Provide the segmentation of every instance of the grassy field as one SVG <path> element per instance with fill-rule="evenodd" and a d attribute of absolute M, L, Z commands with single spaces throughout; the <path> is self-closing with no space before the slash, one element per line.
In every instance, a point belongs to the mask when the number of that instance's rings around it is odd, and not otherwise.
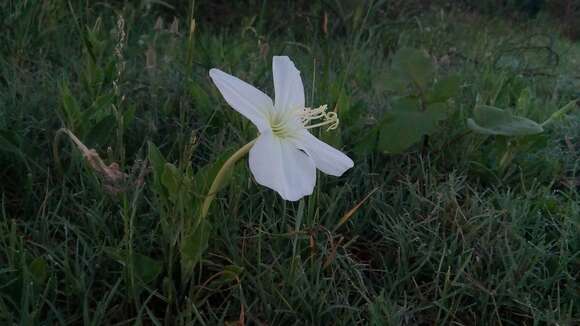
<path fill-rule="evenodd" d="M 0 3 L 0 325 L 568 325 L 580 324 L 580 112 L 573 101 L 580 97 L 580 44 L 562 36 L 557 21 L 541 12 L 536 16 L 500 17 L 447 6 L 422 7 L 410 1 L 301 1 L 257 2 L 198 1 L 195 5 L 171 1 L 7 1 Z M 227 105 L 207 74 L 215 66 L 273 95 L 271 65 L 273 55 L 289 55 L 302 73 L 308 106 L 327 104 L 338 112 L 341 122 L 337 131 L 315 131 L 316 135 L 348 154 L 356 164 L 340 178 L 319 174 L 314 194 L 297 202 L 286 202 L 275 192 L 255 183 L 245 158 L 233 169 L 204 222 L 199 224 L 199 208 L 214 174 L 228 156 L 258 135 L 255 127 Z M 404 137 L 417 128 L 414 117 L 406 127 L 389 120 L 404 94 L 395 82 L 399 49 L 416 49 L 432 67 L 433 95 L 446 93 L 441 82 L 451 75 L 458 87 L 439 103 L 445 112 L 417 142 Z M 538 135 L 516 137 L 480 134 L 467 125 L 477 105 L 493 105 L 540 123 L 554 117 Z M 94 152 L 84 152 L 72 135 Z M 552 115 L 570 102 L 566 114 Z"/>

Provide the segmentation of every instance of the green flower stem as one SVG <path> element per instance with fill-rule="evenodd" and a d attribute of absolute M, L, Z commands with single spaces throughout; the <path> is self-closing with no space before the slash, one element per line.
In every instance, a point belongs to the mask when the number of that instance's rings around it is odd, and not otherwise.
<path fill-rule="evenodd" d="M 250 151 L 250 150 L 255 143 L 257 139 L 256 138 L 242 147 L 231 156 L 223 165 L 216 175 L 205 199 L 202 206 L 201 213 L 201 218 L 204 219 L 207 215 L 212 202 L 220 188 L 223 182 L 228 171 L 234 166 L 237 161 Z"/>
<path fill-rule="evenodd" d="M 576 108 L 577 108 L 577 104 L 580 100 L 580 99 L 577 99 L 570 102 L 557 111 L 552 114 L 548 119 L 541 124 L 542 128 L 560 119 L 566 114 Z"/>

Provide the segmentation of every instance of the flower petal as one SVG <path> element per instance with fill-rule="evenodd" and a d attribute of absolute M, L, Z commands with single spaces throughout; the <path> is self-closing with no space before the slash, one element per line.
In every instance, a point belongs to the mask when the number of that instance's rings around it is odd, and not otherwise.
<path fill-rule="evenodd" d="M 353 167 L 354 163 L 347 155 L 318 139 L 309 132 L 305 130 L 297 140 L 297 146 L 308 154 L 312 159 L 318 169 L 327 174 L 335 176 L 340 176 L 347 170 Z"/>
<path fill-rule="evenodd" d="M 260 184 L 276 191 L 280 194 L 283 199 L 291 201 L 296 201 L 305 196 L 312 194 L 316 179 L 316 169 L 314 163 L 311 158 L 293 144 L 273 135 L 270 131 L 261 134 L 255 144 L 250 151 L 249 158 L 250 169 L 256 180 Z"/>
<path fill-rule="evenodd" d="M 273 105 L 272 101 L 266 94 L 247 83 L 216 68 L 210 70 L 209 74 L 215 84 L 218 88 L 228 104 L 233 108 L 251 121 L 257 127 L 260 132 L 269 128 L 267 120 L 267 116 L 273 109 Z"/>
<path fill-rule="evenodd" d="M 305 104 L 304 89 L 299 70 L 295 66 L 293 62 L 286 56 L 273 56 L 273 74 L 275 93 L 275 109 L 278 111 L 285 111 L 300 108 L 304 108 Z"/>

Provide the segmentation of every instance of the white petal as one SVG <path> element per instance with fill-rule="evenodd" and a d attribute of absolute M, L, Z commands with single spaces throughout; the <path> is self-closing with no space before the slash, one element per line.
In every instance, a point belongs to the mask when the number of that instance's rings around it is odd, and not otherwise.
<path fill-rule="evenodd" d="M 297 146 L 305 151 L 312 159 L 318 169 L 327 174 L 335 176 L 340 176 L 347 170 L 353 167 L 354 163 L 347 155 L 318 139 L 307 131 L 304 131 L 297 141 Z"/>
<path fill-rule="evenodd" d="M 299 70 L 295 66 L 293 62 L 286 56 L 273 56 L 273 74 L 275 93 L 275 107 L 277 111 L 283 111 L 292 110 L 298 108 L 304 108 L 305 104 L 304 89 Z"/>
<path fill-rule="evenodd" d="M 255 144 L 250 151 L 249 158 L 249 162 L 250 168 L 257 182 L 262 185 L 277 191 L 284 200 L 295 201 L 307 195 L 312 194 L 316 179 L 316 169 L 314 163 L 311 158 L 293 144 L 283 140 L 275 136 L 269 131 L 261 134 Z"/>
<path fill-rule="evenodd" d="M 215 84 L 218 88 L 228 104 L 233 108 L 251 121 L 257 127 L 260 132 L 269 128 L 267 120 L 267 116 L 273 109 L 273 105 L 272 101 L 266 94 L 247 83 L 216 68 L 210 70 L 209 74 Z"/>

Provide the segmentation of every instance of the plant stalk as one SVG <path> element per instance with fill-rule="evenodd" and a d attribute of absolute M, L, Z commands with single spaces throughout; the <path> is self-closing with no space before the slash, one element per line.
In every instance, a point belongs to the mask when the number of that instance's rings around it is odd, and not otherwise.
<path fill-rule="evenodd" d="M 256 138 L 242 147 L 231 156 L 223 165 L 216 175 L 213 181 L 206 197 L 203 203 L 201 211 L 201 218 L 203 219 L 207 216 L 210 206 L 213 201 L 223 182 L 228 171 L 234 166 L 236 162 L 246 154 L 247 154 L 252 147 L 255 143 L 257 139 Z"/>

